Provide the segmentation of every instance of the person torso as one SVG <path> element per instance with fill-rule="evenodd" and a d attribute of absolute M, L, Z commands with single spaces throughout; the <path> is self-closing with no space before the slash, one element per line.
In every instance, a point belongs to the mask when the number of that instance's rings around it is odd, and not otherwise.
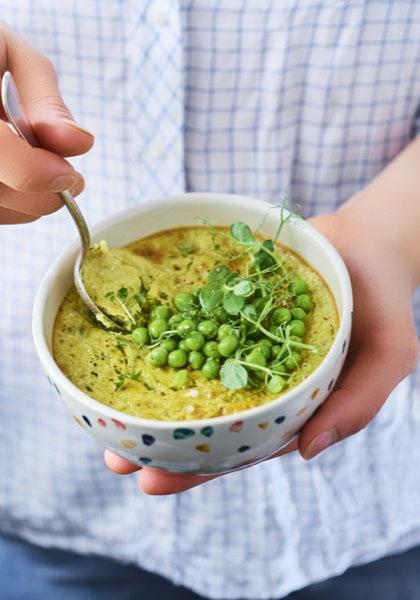
<path fill-rule="evenodd" d="M 87 189 L 79 201 L 91 224 L 116 211 L 149 198 L 187 191 L 238 192 L 276 203 L 286 192 L 306 216 L 335 209 L 376 175 L 416 134 L 420 101 L 420 5 L 414 0 L 283 0 L 149 0 L 36 0 L 0 0 L 0 17 L 50 57 L 58 70 L 62 93 L 78 120 L 97 135 L 92 152 L 73 161 L 87 178 Z M 95 552 L 145 566 L 212 597 L 272 597 L 339 572 L 348 566 L 420 541 L 420 518 L 416 514 L 420 485 L 415 459 L 420 449 L 419 372 L 404 381 L 369 428 L 308 464 L 295 455 L 228 476 L 175 498 L 149 498 L 139 495 L 133 478 L 118 478 L 104 469 L 100 448 L 78 429 L 52 394 L 35 355 L 30 333 L 31 306 L 36 286 L 51 261 L 77 235 L 65 210 L 33 224 L 0 229 L 2 288 L 0 296 L 0 418 L 3 425 L 0 440 L 0 530 L 13 531 L 40 544 L 49 544 L 84 552 Z M 420 324 L 420 295 L 415 296 L 415 311 Z"/>

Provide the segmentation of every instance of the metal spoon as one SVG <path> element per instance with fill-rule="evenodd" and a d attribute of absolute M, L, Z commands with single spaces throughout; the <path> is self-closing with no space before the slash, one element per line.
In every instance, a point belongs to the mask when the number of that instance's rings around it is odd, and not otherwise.
<path fill-rule="evenodd" d="M 91 236 L 86 221 L 75 200 L 69 189 L 58 193 L 69 211 L 78 230 L 81 241 L 82 249 L 75 262 L 74 269 L 74 283 L 81 299 L 98 321 L 108 329 L 120 331 L 124 331 L 124 328 L 101 310 L 93 301 L 89 295 L 84 285 L 82 277 L 82 267 L 88 251 L 91 246 Z M 39 147 L 39 142 L 33 129 L 26 115 L 14 80 L 10 72 L 6 71 L 3 75 L 1 89 L 1 101 L 9 122 L 16 133 L 33 147 Z"/>

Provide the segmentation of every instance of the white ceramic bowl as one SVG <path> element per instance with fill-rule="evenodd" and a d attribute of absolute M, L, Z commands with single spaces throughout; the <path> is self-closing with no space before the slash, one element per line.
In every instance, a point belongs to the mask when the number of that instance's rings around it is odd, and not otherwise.
<path fill-rule="evenodd" d="M 56 364 L 51 352 L 51 337 L 56 313 L 72 282 L 73 265 L 80 246 L 76 243 L 53 263 L 39 286 L 33 309 L 33 333 L 36 349 L 51 384 L 77 422 L 103 446 L 139 465 L 149 465 L 169 471 L 208 474 L 224 472 L 258 462 L 270 456 L 291 440 L 331 391 L 342 367 L 347 350 L 351 327 L 352 295 L 350 280 L 344 263 L 332 245 L 314 228 L 303 220 L 292 219 L 285 224 L 280 241 L 295 251 L 322 275 L 334 295 L 340 319 L 337 335 L 326 357 L 317 369 L 295 388 L 269 403 L 236 414 L 208 419 L 170 422 L 144 419 L 122 413 L 106 406 L 89 397 L 69 381 Z M 183 195 L 149 201 L 115 214 L 94 228 L 94 240 L 106 239 L 111 247 L 124 245 L 158 231 L 180 226 L 197 225 L 197 218 L 208 217 L 215 225 L 227 225 L 239 220 L 246 222 L 252 229 L 257 229 L 264 219 L 262 233 L 274 236 L 278 223 L 278 210 L 274 210 L 265 202 L 244 196 L 200 193 Z"/>

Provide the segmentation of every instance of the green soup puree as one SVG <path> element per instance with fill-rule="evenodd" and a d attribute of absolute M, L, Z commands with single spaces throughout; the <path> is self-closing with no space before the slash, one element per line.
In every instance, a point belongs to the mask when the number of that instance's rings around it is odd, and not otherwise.
<path fill-rule="evenodd" d="M 313 306 L 305 321 L 304 343 L 316 347 L 317 352 L 302 349 L 300 366 L 286 375 L 286 383 L 280 394 L 274 395 L 264 386 L 227 389 L 218 378 L 208 380 L 199 369 L 184 365 L 184 382 L 176 383 L 177 370 L 168 366 L 155 366 L 145 357 L 150 353 L 153 340 L 142 346 L 135 342 L 130 333 L 119 333 L 106 330 L 93 321 L 80 300 L 74 286 L 69 290 L 57 314 L 53 334 L 53 354 L 58 365 L 71 382 L 92 398 L 116 410 L 143 418 L 169 421 L 210 418 L 233 413 L 264 404 L 295 387 L 316 369 L 326 355 L 335 337 L 338 325 L 338 315 L 333 297 L 322 277 L 291 250 L 277 243 L 275 250 L 287 271 L 293 278 L 305 280 L 309 286 Z M 243 276 L 247 268 L 243 252 L 227 234 L 227 228 L 190 227 L 165 231 L 137 241 L 123 248 L 108 249 L 103 243 L 90 252 L 84 272 L 85 284 L 95 302 L 111 314 L 120 314 L 130 325 L 130 318 L 147 327 L 150 311 L 157 305 L 174 306 L 173 300 L 177 293 L 196 290 L 205 285 L 210 271 L 218 264 L 224 264 Z"/>

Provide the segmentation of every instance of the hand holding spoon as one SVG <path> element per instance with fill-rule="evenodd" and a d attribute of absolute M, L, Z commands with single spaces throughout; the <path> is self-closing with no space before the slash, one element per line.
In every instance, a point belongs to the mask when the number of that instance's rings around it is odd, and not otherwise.
<path fill-rule="evenodd" d="M 83 264 L 91 245 L 91 236 L 85 219 L 70 190 L 66 190 L 58 193 L 70 213 L 77 228 L 80 236 L 82 249 L 75 262 L 74 269 L 74 283 L 80 297 L 84 303 L 93 314 L 97 321 L 101 323 L 107 329 L 119 331 L 125 331 L 124 327 L 98 307 L 87 291 L 83 282 L 82 274 Z M 14 80 L 10 72 L 6 71 L 3 75 L 1 89 L 1 101 L 9 122 L 17 135 L 34 147 L 38 147 L 39 143 L 35 133 L 26 115 Z"/>

